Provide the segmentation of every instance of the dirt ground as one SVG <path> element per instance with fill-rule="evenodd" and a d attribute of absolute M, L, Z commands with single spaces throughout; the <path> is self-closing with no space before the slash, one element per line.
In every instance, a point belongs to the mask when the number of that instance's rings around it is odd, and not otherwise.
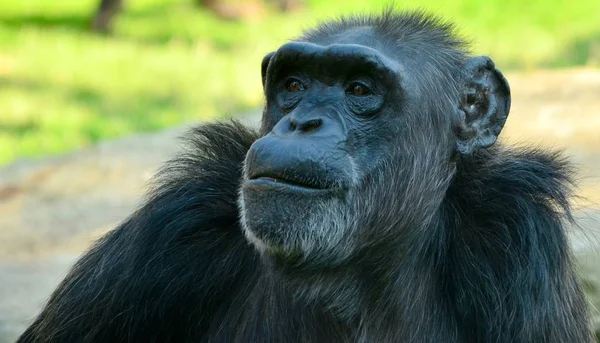
<path fill-rule="evenodd" d="M 57 157 L 31 161 L 21 161 L 0 169 L 0 343 L 12 342 L 41 307 L 44 301 L 78 256 L 95 238 L 114 226 L 132 211 L 144 191 L 146 183 L 158 166 L 177 150 L 178 144 L 177 138 L 186 128 L 177 128 L 158 133 L 141 135 L 104 143 L 91 148 Z M 600 286 L 600 70 L 584 69 L 541 71 L 506 75 L 512 87 L 513 105 L 502 139 L 505 143 L 564 149 L 580 167 L 580 194 L 583 198 L 577 202 L 577 214 L 581 224 L 587 231 L 583 234 L 575 235 L 573 241 L 578 258 L 586 276 L 597 290 Z M 257 123 L 259 113 L 253 113 L 243 118 L 250 123 Z M 600 296 L 590 293 L 600 309 Z"/>

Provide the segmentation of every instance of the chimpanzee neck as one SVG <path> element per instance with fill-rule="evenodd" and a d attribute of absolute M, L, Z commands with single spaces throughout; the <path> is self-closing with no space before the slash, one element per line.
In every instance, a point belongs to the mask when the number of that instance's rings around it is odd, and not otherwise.
<path fill-rule="evenodd" d="M 366 337 L 371 341 L 393 341 L 395 337 L 411 337 L 419 341 L 437 342 L 494 341 L 501 337 L 520 337 L 518 323 L 528 320 L 536 320 L 538 325 L 548 325 L 540 314 L 548 310 L 547 305 L 570 301 L 568 290 L 578 285 L 573 278 L 565 277 L 571 262 L 563 220 L 570 217 L 569 203 L 571 170 L 568 163 L 559 156 L 536 151 L 503 151 L 495 147 L 461 158 L 457 163 L 456 174 L 436 215 L 426 228 L 418 228 L 398 250 L 404 252 L 383 290 L 373 282 L 372 288 L 364 281 L 361 296 L 372 297 L 363 303 L 376 305 L 362 313 Z"/>
<path fill-rule="evenodd" d="M 534 150 L 508 151 L 499 146 L 462 157 L 457 163 L 456 173 L 438 213 L 421 245 L 414 247 L 404 275 L 396 278 L 405 282 L 396 287 L 404 308 L 401 312 L 404 323 L 431 331 L 433 337 L 439 333 L 439 341 L 494 341 L 500 337 L 520 337 L 521 328 L 514 324 L 530 320 L 539 320 L 535 325 L 548 325 L 540 314 L 548 310 L 547 305 L 569 300 L 568 288 L 576 287 L 576 281 L 567 277 L 570 261 L 569 247 L 563 224 L 563 218 L 570 218 L 569 198 L 571 190 L 571 171 L 568 163 L 557 154 L 550 154 Z M 435 318 L 441 316 L 446 322 L 420 323 L 421 318 Z"/>

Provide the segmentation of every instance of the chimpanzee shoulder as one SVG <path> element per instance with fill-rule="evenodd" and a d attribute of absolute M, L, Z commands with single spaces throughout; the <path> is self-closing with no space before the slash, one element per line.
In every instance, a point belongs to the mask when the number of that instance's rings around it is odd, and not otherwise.
<path fill-rule="evenodd" d="M 499 145 L 461 157 L 453 183 L 449 189 L 445 206 L 447 233 L 449 237 L 445 265 L 439 268 L 445 275 L 447 296 L 454 301 L 457 318 L 461 318 L 469 338 L 476 341 L 492 337 L 518 337 L 526 341 L 560 341 L 589 342 L 588 312 L 583 292 L 575 274 L 566 227 L 574 224 L 570 202 L 574 192 L 575 170 L 571 162 L 562 152 L 530 148 L 504 147 Z M 573 322 L 570 318 L 581 318 Z"/>
<path fill-rule="evenodd" d="M 152 186 L 140 208 L 116 228 L 101 239 L 80 259 L 50 298 L 47 306 L 36 320 L 20 338 L 18 342 L 185 342 L 192 340 L 201 340 L 213 321 L 216 312 L 231 301 L 232 294 L 252 277 L 258 263 L 258 255 L 249 245 L 241 234 L 236 203 L 243 159 L 249 147 L 256 138 L 256 132 L 235 121 L 196 126 L 183 137 L 184 152 L 165 164 L 153 181 Z"/>

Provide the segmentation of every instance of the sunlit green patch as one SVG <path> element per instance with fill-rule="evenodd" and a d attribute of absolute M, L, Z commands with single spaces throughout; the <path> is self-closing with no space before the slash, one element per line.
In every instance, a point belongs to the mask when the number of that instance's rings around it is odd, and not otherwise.
<path fill-rule="evenodd" d="M 150 131 L 195 120 L 226 116 L 259 106 L 262 100 L 259 65 L 263 55 L 320 20 L 351 12 L 376 11 L 384 7 L 389 1 L 340 0 L 332 1 L 308 1 L 308 10 L 284 16 L 273 12 L 263 19 L 234 22 L 221 21 L 206 9 L 198 8 L 192 0 L 128 0 L 123 12 L 116 18 L 113 36 L 90 34 L 89 25 L 97 0 L 0 0 L 0 166 L 18 158 L 52 154 L 83 147 L 103 139 L 121 136 L 136 132 Z M 588 0 L 574 2 L 542 1 L 521 2 L 464 0 L 430 0 L 424 6 L 422 1 L 395 1 L 398 8 L 424 8 L 458 23 L 463 35 L 474 38 L 474 52 L 490 54 L 502 69 L 546 67 L 596 63 L 600 62 L 600 27 L 595 13 L 600 13 L 600 1 Z"/>

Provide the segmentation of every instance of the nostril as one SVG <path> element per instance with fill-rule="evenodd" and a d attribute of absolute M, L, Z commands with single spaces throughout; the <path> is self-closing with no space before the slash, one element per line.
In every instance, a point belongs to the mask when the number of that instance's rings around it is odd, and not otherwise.
<path fill-rule="evenodd" d="M 322 124 L 322 120 L 320 119 L 312 119 L 314 120 L 310 120 L 305 123 L 302 128 L 304 132 L 308 133 L 313 131 L 319 128 Z"/>
<path fill-rule="evenodd" d="M 290 118 L 288 125 L 289 131 L 291 132 L 310 133 L 316 130 L 322 126 L 323 120 L 318 118 L 316 119 L 297 120 L 294 118 Z"/>
<path fill-rule="evenodd" d="M 290 119 L 289 126 L 290 131 L 292 131 L 292 132 L 296 130 L 297 128 L 297 126 L 295 122 L 291 120 Z"/>

